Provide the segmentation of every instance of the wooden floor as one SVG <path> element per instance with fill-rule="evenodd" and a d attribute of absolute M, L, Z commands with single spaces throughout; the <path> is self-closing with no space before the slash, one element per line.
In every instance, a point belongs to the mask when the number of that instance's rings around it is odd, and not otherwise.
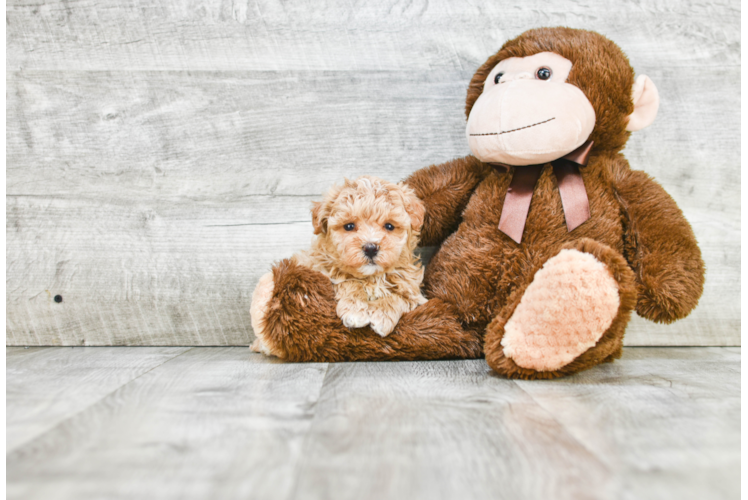
<path fill-rule="evenodd" d="M 172 499 L 294 498 L 417 499 L 587 499 L 739 498 L 740 490 L 740 348 L 626 348 L 622 360 L 567 379 L 548 382 L 509 381 L 493 375 L 483 360 L 435 362 L 319 364 L 287 364 L 252 353 L 245 348 L 114 347 L 88 348 L 7 348 L 7 498 L 16 499 Z"/>

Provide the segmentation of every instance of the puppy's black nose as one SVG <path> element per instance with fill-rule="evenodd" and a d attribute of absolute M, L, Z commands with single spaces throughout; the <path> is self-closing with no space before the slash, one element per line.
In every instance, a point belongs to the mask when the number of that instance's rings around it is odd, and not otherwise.
<path fill-rule="evenodd" d="M 378 245 L 371 243 L 366 243 L 363 247 L 364 254 L 370 259 L 373 259 L 376 255 L 377 254 L 379 249 Z"/>

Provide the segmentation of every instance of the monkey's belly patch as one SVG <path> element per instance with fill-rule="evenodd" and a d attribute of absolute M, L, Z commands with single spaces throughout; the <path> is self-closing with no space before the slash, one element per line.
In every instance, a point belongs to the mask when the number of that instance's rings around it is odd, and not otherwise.
<path fill-rule="evenodd" d="M 505 327 L 505 332 L 501 342 L 505 356 L 511 359 L 519 366 L 540 371 L 549 371 L 562 368 L 590 348 L 594 346 L 611 324 L 617 313 L 620 302 L 617 283 L 605 265 L 590 254 L 567 248 L 548 261 L 537 273 Z"/>

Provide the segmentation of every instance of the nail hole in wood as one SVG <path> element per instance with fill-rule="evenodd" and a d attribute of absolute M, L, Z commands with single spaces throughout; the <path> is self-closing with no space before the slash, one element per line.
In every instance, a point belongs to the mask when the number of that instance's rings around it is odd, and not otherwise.
<path fill-rule="evenodd" d="M 57 295 L 54 297 L 54 301 L 57 303 L 61 303 L 63 300 L 62 296 L 61 295 Z"/>

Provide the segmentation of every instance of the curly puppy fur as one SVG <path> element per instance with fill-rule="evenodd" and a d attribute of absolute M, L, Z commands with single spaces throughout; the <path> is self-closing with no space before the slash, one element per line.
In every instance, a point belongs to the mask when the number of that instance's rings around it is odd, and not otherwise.
<path fill-rule="evenodd" d="M 368 325 L 381 337 L 390 334 L 403 314 L 426 302 L 420 290 L 423 277 L 423 268 L 415 253 L 424 216 L 424 207 L 411 188 L 366 175 L 354 180 L 346 179 L 344 185 L 332 187 L 321 202 L 313 202 L 312 220 L 316 236 L 309 250 L 300 252 L 290 259 L 295 263 L 321 273 L 331 279 L 337 303 L 336 312 L 347 328 L 362 328 Z M 261 318 L 264 314 L 255 307 L 254 314 Z"/>

